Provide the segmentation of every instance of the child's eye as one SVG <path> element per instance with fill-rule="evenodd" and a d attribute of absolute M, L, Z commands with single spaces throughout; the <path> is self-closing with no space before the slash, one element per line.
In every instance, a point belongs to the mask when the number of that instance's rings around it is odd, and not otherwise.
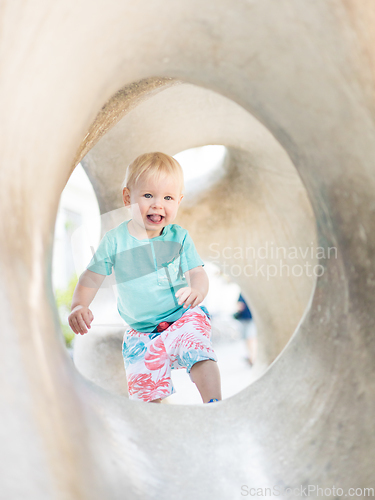
<path fill-rule="evenodd" d="M 165 197 L 165 199 L 169 199 L 172 200 L 172 197 L 168 195 L 168 196 Z"/>
<path fill-rule="evenodd" d="M 149 193 L 146 193 L 144 196 L 147 198 L 149 198 L 153 196 Z"/>

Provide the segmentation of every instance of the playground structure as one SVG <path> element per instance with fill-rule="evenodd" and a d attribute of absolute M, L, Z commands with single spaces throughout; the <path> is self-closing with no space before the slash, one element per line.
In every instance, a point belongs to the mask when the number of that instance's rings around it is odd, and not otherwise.
<path fill-rule="evenodd" d="M 375 207 L 374 74 L 375 60 L 373 23 L 375 8 L 370 1 L 302 2 L 298 0 L 252 0 L 233 4 L 227 0 L 178 2 L 152 0 L 146 5 L 117 1 L 58 0 L 52 3 L 38 0 L 32 3 L 3 1 L 2 14 L 0 90 L 1 225 L 0 284 L 2 322 L 1 399 L 1 493 L 4 498 L 59 499 L 178 498 L 240 498 L 242 490 L 278 486 L 284 499 L 292 495 L 285 490 L 309 485 L 324 488 L 374 488 L 374 316 L 375 280 L 373 218 Z M 102 214 L 120 207 L 123 166 L 144 151 L 161 150 L 171 154 L 204 144 L 224 144 L 229 152 L 223 171 L 180 211 L 178 222 L 189 227 L 201 255 L 209 259 L 211 242 L 218 248 L 256 246 L 274 238 L 280 246 L 305 248 L 316 245 L 325 251 L 318 259 L 309 257 L 309 263 L 325 270 L 317 279 L 296 276 L 254 280 L 242 275 L 237 281 L 251 297 L 260 333 L 260 362 L 270 367 L 259 379 L 242 392 L 218 404 L 186 407 L 135 403 L 84 378 L 73 365 L 63 347 L 51 285 L 53 231 L 59 197 L 74 167 L 81 159 L 94 187 Z M 226 258 L 221 251 L 219 263 L 249 264 L 249 259 Z"/>

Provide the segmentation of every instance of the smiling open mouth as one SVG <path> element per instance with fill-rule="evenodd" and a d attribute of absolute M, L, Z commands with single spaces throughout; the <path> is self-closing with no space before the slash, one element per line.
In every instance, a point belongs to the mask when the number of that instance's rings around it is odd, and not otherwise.
<path fill-rule="evenodd" d="M 152 215 L 147 215 L 147 219 L 154 223 L 161 223 L 164 218 L 165 217 L 160 215 L 154 214 L 150 214 Z"/>

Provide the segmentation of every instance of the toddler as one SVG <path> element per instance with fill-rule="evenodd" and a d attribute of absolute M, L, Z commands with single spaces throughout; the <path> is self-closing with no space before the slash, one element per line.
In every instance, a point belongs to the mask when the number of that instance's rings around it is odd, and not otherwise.
<path fill-rule="evenodd" d="M 207 309 L 200 305 L 208 291 L 208 277 L 203 268 L 204 264 L 197 252 L 188 231 L 173 223 L 183 196 L 183 174 L 181 166 L 174 158 L 162 153 L 147 153 L 136 158 L 128 167 L 123 190 L 123 199 L 125 206 L 130 206 L 132 218 L 124 222 L 104 235 L 95 254 L 80 278 L 74 292 L 69 320 L 70 327 L 77 334 L 85 334 L 91 326 L 93 315 L 89 307 L 104 279 L 114 270 L 118 292 L 117 306 L 119 313 L 129 326 L 125 331 L 122 348 L 130 399 L 151 402 L 158 402 L 175 392 L 171 378 L 171 369 L 186 368 L 199 391 L 203 402 L 207 403 L 221 400 L 220 376 L 211 342 L 211 323 Z"/>

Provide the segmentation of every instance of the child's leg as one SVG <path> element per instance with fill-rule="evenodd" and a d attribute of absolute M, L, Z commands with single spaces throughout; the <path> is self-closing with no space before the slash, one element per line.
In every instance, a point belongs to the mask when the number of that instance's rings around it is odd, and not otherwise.
<path fill-rule="evenodd" d="M 203 403 L 207 403 L 214 398 L 220 400 L 222 399 L 221 392 L 221 385 L 220 374 L 217 363 L 214 361 L 209 359 L 207 360 L 199 361 L 192 366 L 190 373 L 191 380 L 196 384 L 202 398 Z"/>
<path fill-rule="evenodd" d="M 200 307 L 196 306 L 183 314 L 183 316 L 162 333 L 162 336 L 168 353 L 171 359 L 173 368 L 186 368 L 192 381 L 196 384 L 204 403 L 208 403 L 212 399 L 216 399 L 221 400 L 220 375 L 216 360 L 216 356 L 213 350 L 210 338 L 211 336 L 211 324 L 210 320 Z"/>
<path fill-rule="evenodd" d="M 164 344 L 160 335 L 155 336 L 152 334 L 140 332 L 130 328 L 124 333 L 123 348 L 123 355 L 128 385 L 129 399 L 148 402 L 161 403 L 161 400 L 174 392 L 173 386 L 170 374 L 170 361 L 166 352 Z"/>

